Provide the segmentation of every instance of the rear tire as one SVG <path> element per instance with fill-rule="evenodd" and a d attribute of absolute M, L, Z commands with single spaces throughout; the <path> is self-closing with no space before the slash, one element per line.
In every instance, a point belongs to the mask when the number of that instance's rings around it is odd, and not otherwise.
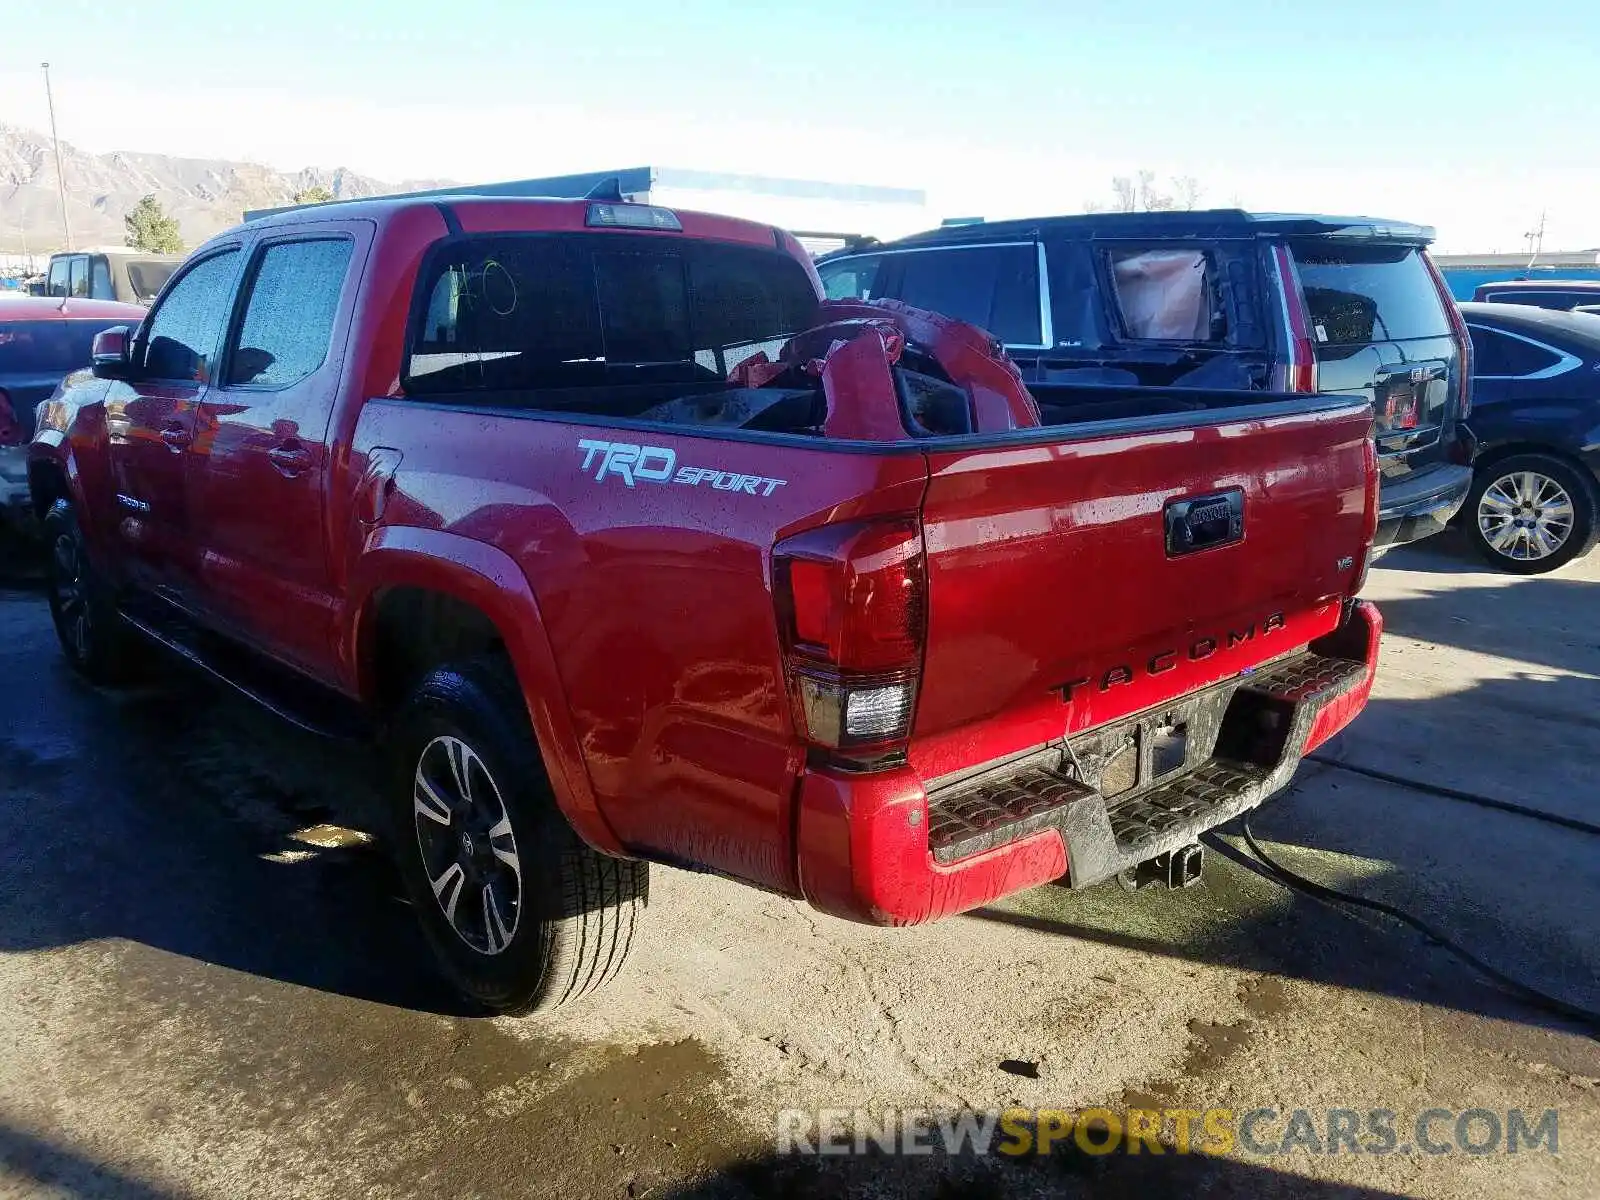
<path fill-rule="evenodd" d="M 111 590 L 95 568 L 72 505 L 67 499 L 57 499 L 43 521 L 47 597 L 56 634 L 69 665 L 87 680 L 102 685 L 127 682 L 134 676 L 139 646 L 117 609 Z"/>
<path fill-rule="evenodd" d="M 520 687 L 504 657 L 489 656 L 437 669 L 421 682 L 397 718 L 391 735 L 393 848 L 400 873 L 427 940 L 448 977 L 465 995 L 495 1011 L 513 1016 L 548 1009 L 587 994 L 615 977 L 630 950 L 638 914 L 648 901 L 648 865 L 602 855 L 581 841 L 561 813 L 551 792 Z"/>
<path fill-rule="evenodd" d="M 1533 451 L 1499 459 L 1477 469 L 1474 484 L 1461 513 L 1469 541 L 1484 559 L 1500 570 L 1520 574 L 1535 574 L 1553 571 L 1592 549 L 1597 532 L 1595 487 L 1593 481 L 1562 458 Z"/>

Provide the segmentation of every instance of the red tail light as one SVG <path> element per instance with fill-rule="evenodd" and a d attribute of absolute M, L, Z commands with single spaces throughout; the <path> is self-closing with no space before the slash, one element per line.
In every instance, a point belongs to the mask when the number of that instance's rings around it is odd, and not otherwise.
<path fill-rule="evenodd" d="M 796 723 L 805 738 L 818 747 L 879 757 L 900 747 L 909 736 L 923 652 L 926 603 L 926 574 L 920 525 L 912 518 L 829 525 L 782 541 L 774 551 L 775 599 Z"/>
<path fill-rule="evenodd" d="M 7 392 L 0 388 L 0 446 L 18 445 L 22 440 L 22 429 L 17 421 Z"/>
<path fill-rule="evenodd" d="M 1283 319 L 1287 335 L 1287 361 L 1279 371 L 1276 385 L 1280 390 L 1298 393 L 1313 393 L 1317 391 L 1317 362 L 1309 313 L 1305 304 L 1298 274 L 1287 246 L 1280 244 L 1272 248 L 1279 281 L 1283 308 Z"/>
<path fill-rule="evenodd" d="M 1462 312 L 1437 266 L 1426 252 L 1421 252 L 1445 310 L 1458 351 L 1458 404 L 1457 419 L 1463 420 L 1471 415 L 1471 385 L 1473 370 L 1473 359 L 1471 338 Z"/>

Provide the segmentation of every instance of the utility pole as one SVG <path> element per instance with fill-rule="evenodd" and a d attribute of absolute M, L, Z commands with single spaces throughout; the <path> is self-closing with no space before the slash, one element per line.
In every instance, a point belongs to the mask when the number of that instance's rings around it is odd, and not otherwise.
<path fill-rule="evenodd" d="M 57 130 L 49 72 L 49 63 L 44 61 L 41 65 L 44 74 L 53 143 L 58 175 L 58 189 L 62 215 L 66 238 L 66 248 L 69 252 L 74 249 L 72 233 L 68 211 L 64 180 L 64 173 L 59 138 Z"/>
<path fill-rule="evenodd" d="M 1524 235 L 1530 246 L 1530 257 L 1527 269 L 1532 270 L 1539 255 L 1542 251 L 1542 243 L 1546 226 L 1547 211 L 1542 209 L 1538 228 Z"/>

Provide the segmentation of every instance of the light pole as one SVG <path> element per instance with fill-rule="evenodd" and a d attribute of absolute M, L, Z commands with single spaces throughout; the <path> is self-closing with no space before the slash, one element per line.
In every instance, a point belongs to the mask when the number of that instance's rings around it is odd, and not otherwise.
<path fill-rule="evenodd" d="M 71 252 L 74 248 L 64 182 L 64 175 L 59 138 L 57 133 L 48 62 L 42 62 L 41 67 L 44 74 L 53 143 L 58 175 L 58 189 L 66 238 L 66 249 Z"/>

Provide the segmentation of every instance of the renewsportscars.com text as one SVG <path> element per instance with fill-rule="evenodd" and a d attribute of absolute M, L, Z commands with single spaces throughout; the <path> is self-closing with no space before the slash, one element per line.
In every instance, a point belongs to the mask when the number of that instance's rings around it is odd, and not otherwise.
<path fill-rule="evenodd" d="M 1410 1116 L 1383 1108 L 1261 1109 L 1029 1109 L 938 1111 L 927 1109 L 869 1110 L 838 1108 L 780 1111 L 775 1124 L 777 1153 L 796 1155 L 906 1154 L 1047 1155 L 1052 1153 L 1111 1154 L 1185 1154 L 1271 1156 L 1299 1153 L 1314 1155 L 1409 1155 L 1559 1153 L 1559 1111 L 1428 1109 Z"/>

